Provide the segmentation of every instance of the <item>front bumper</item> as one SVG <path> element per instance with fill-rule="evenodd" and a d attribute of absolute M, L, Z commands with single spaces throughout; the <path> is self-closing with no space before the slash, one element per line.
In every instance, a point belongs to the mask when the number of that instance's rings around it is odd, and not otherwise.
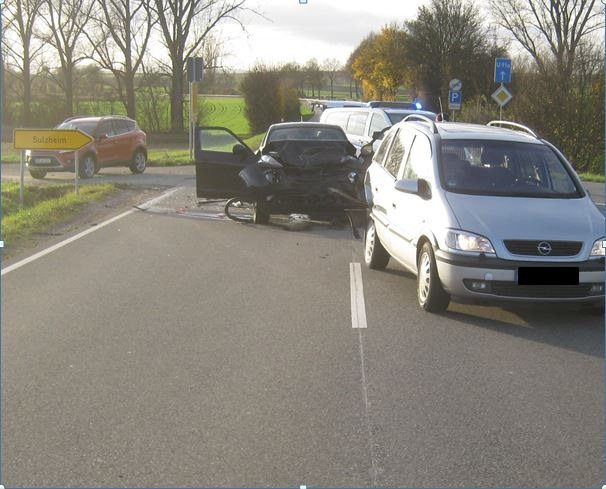
<path fill-rule="evenodd" d="M 74 171 L 74 164 L 73 157 L 67 161 L 64 161 L 55 155 L 31 155 L 26 161 L 27 167 L 31 169 L 38 169 L 52 171 Z"/>
<path fill-rule="evenodd" d="M 580 262 L 554 262 L 506 260 L 487 256 L 466 256 L 437 250 L 435 254 L 438 273 L 445 290 L 455 297 L 477 300 L 521 301 L 570 302 L 596 302 L 604 299 L 604 268 L 605 262 L 603 258 Z M 578 284 L 570 285 L 549 284 L 537 285 L 518 285 L 518 271 L 520 267 L 571 267 L 578 268 Z"/>

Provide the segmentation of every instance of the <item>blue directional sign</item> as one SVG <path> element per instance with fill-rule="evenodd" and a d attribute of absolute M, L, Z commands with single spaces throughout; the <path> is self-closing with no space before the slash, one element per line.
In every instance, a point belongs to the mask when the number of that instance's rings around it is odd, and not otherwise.
<path fill-rule="evenodd" d="M 456 91 L 452 90 L 450 91 L 449 92 L 449 109 L 452 110 L 459 110 L 461 109 L 462 97 L 462 91 Z"/>
<path fill-rule="evenodd" d="M 494 81 L 498 83 L 511 83 L 512 64 L 512 60 L 508 58 L 496 58 L 495 62 Z"/>

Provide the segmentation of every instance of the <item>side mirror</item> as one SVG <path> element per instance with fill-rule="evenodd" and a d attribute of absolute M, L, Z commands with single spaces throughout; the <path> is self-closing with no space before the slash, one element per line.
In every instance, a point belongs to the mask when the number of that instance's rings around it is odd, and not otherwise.
<path fill-rule="evenodd" d="M 395 181 L 394 188 L 397 190 L 406 193 L 417 195 L 425 200 L 429 200 L 431 197 L 431 189 L 429 184 L 426 180 L 422 179 L 404 179 Z"/>
<path fill-rule="evenodd" d="M 385 129 L 382 130 L 373 132 L 372 137 L 373 141 L 382 140 L 385 132 Z"/>
<path fill-rule="evenodd" d="M 232 149 L 232 153 L 237 156 L 241 159 L 244 159 L 246 155 L 246 148 L 241 144 L 238 143 L 234 145 Z"/>
<path fill-rule="evenodd" d="M 100 141 L 108 138 L 108 134 L 104 133 L 103 134 L 99 134 L 97 137 L 98 140 Z"/>
<path fill-rule="evenodd" d="M 360 156 L 365 157 L 363 158 L 369 157 L 373 155 L 373 147 L 372 143 L 369 143 L 361 147 L 360 152 Z"/>
<path fill-rule="evenodd" d="M 404 179 L 402 180 L 397 180 L 394 185 L 395 189 L 401 192 L 413 194 L 419 194 L 419 180 L 415 179 Z"/>

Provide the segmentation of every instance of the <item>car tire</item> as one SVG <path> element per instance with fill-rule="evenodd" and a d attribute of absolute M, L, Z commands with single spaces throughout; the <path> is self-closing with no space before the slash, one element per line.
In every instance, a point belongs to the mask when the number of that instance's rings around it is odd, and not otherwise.
<path fill-rule="evenodd" d="M 418 259 L 417 284 L 417 298 L 420 307 L 428 312 L 442 312 L 446 310 L 450 301 L 450 295 L 444 291 L 437 272 L 437 268 L 433 251 L 431 244 L 427 241 L 422 247 Z"/>
<path fill-rule="evenodd" d="M 130 169 L 133 174 L 140 174 L 144 172 L 146 168 L 147 161 L 147 157 L 145 152 L 141 150 L 136 150 L 132 158 L 131 162 L 129 166 Z"/>
<path fill-rule="evenodd" d="M 380 270 L 385 269 L 390 259 L 390 256 L 383 246 L 376 232 L 375 224 L 373 219 L 369 218 L 365 233 L 364 242 L 364 257 L 366 265 L 371 269 Z"/>
<path fill-rule="evenodd" d="M 267 204 L 257 201 L 255 204 L 254 209 L 253 222 L 256 224 L 265 224 L 269 223 L 270 215 Z"/>
<path fill-rule="evenodd" d="M 79 164 L 78 171 L 79 177 L 85 179 L 92 178 L 96 172 L 96 168 L 97 164 L 94 155 L 90 154 L 85 155 L 82 160 Z"/>
<path fill-rule="evenodd" d="M 29 169 L 29 172 L 31 176 L 35 179 L 42 179 L 46 176 L 47 172 L 46 170 L 38 169 Z"/>

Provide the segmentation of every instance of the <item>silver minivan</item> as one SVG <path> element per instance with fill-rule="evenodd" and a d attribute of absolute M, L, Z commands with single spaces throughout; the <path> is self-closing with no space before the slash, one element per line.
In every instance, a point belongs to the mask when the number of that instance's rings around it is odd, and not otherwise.
<path fill-rule="evenodd" d="M 370 268 L 384 269 L 392 257 L 417 276 L 417 295 L 419 304 L 424 310 L 436 312 L 446 310 L 451 298 L 478 301 L 543 301 L 581 303 L 592 307 L 604 305 L 604 252 L 605 218 L 592 201 L 569 162 L 555 147 L 524 126 L 504 121 L 491 122 L 487 126 L 449 122 L 439 123 L 415 115 L 415 121 L 405 119 L 387 132 L 368 169 L 365 180 L 365 192 L 371 211 L 365 235 L 365 261 Z"/>

